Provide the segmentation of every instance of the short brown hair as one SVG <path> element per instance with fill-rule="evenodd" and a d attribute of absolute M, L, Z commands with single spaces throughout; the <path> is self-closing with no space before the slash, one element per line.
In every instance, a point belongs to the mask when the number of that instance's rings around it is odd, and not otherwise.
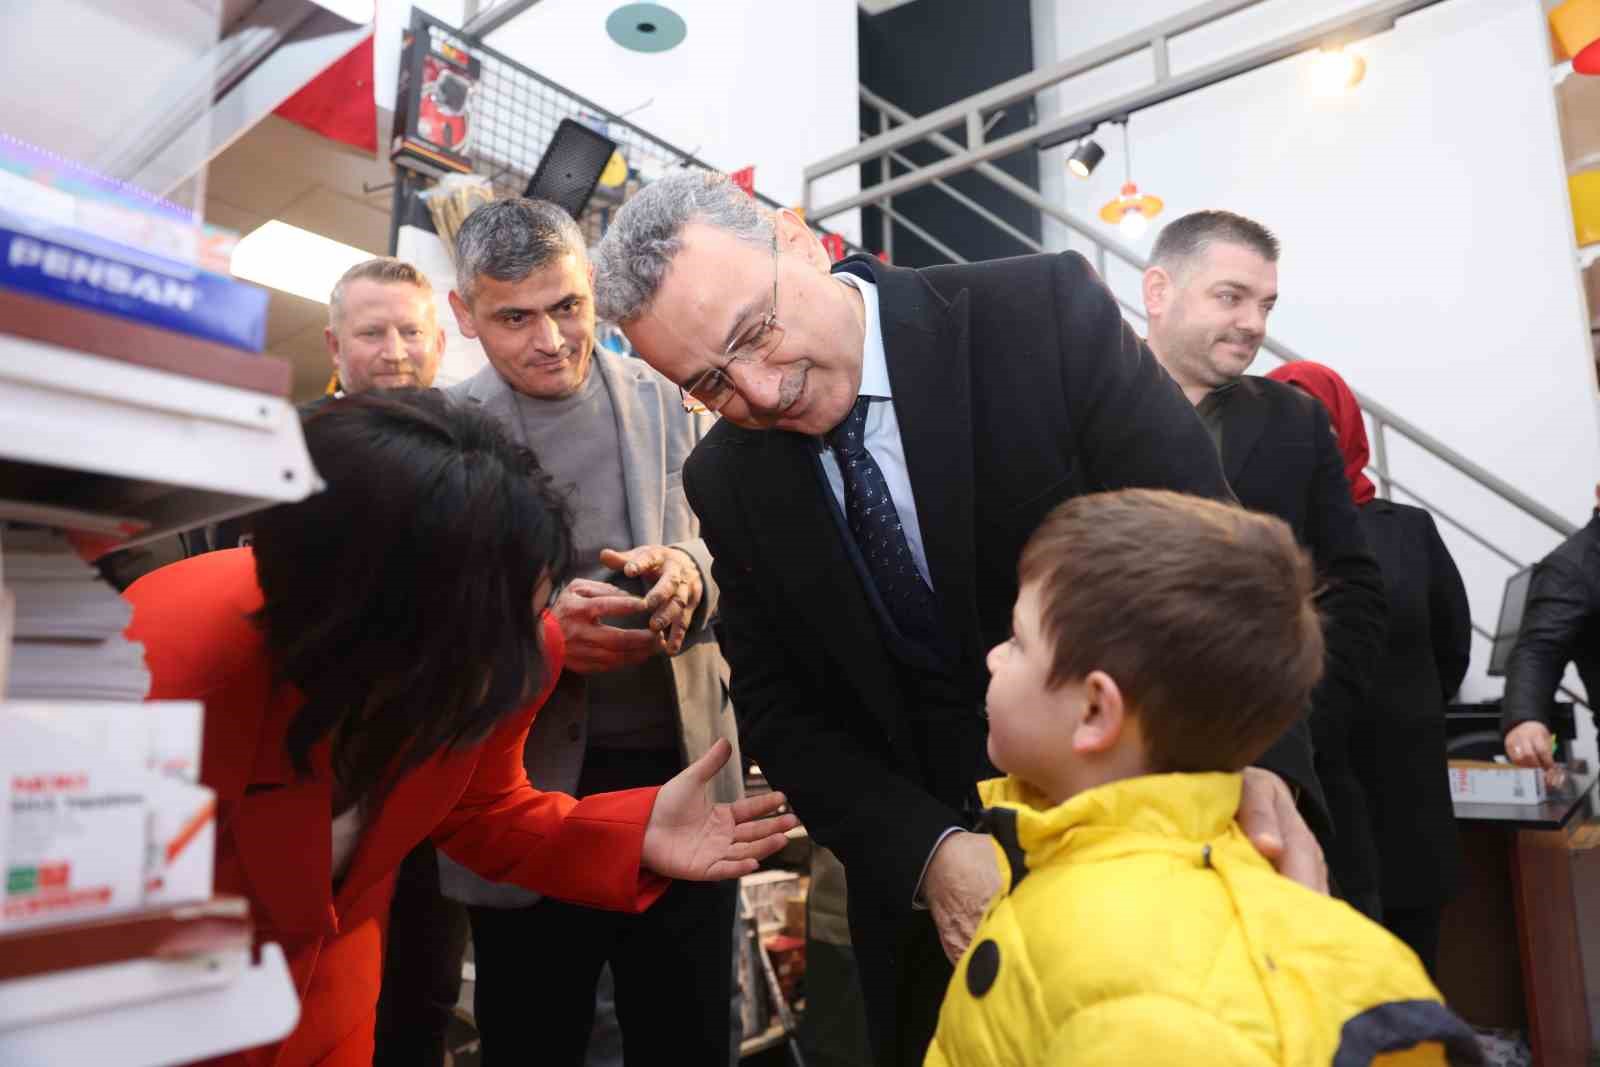
<path fill-rule="evenodd" d="M 1280 252 L 1280 242 L 1269 229 L 1253 219 L 1224 210 L 1205 210 L 1191 213 L 1175 220 L 1162 229 L 1152 249 L 1149 261 L 1175 274 L 1182 272 L 1193 259 L 1217 243 L 1234 244 L 1249 248 L 1270 263 L 1277 263 Z"/>
<path fill-rule="evenodd" d="M 1324 647 L 1312 563 L 1282 520 L 1238 507 L 1164 491 L 1128 490 L 1073 498 L 1052 511 L 1026 544 L 1019 565 L 1019 584 L 1039 583 L 1042 636 L 1054 646 L 1049 684 L 1054 687 L 1101 669 L 1114 679 L 1142 729 L 1151 773 L 1237 771 L 1259 757 L 1307 708 L 1310 693 L 1323 671 Z"/>
<path fill-rule="evenodd" d="M 336 327 L 342 312 L 342 303 L 346 289 L 353 281 L 364 280 L 393 284 L 410 284 L 432 295 L 433 287 L 427 277 L 411 263 L 394 257 L 377 257 L 357 264 L 345 272 L 334 286 L 329 301 L 329 322 Z"/>

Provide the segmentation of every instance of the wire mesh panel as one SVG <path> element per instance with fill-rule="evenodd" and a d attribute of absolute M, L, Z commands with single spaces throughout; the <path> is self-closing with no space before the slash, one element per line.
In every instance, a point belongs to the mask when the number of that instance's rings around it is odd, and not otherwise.
<path fill-rule="evenodd" d="M 424 46 L 443 53 L 446 45 L 465 50 L 479 62 L 478 83 L 472 94 L 470 143 L 464 148 L 475 172 L 489 180 L 497 198 L 522 196 L 563 118 L 581 122 L 614 141 L 627 169 L 621 185 L 599 184 L 578 220 L 590 242 L 598 241 L 613 211 L 640 186 L 681 166 L 711 170 L 716 168 L 533 72 L 486 45 L 413 8 L 412 34 Z M 757 199 L 770 207 L 789 207 L 757 193 Z M 813 226 L 820 234 L 830 231 Z M 861 250 L 847 243 L 851 251 Z"/>

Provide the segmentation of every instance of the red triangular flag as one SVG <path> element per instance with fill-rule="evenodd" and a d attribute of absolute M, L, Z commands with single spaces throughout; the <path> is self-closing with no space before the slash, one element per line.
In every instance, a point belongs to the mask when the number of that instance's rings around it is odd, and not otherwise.
<path fill-rule="evenodd" d="M 276 109 L 276 114 L 324 136 L 370 153 L 377 152 L 377 110 L 373 87 L 374 51 L 373 36 L 368 36 L 352 50 L 325 70 Z"/>

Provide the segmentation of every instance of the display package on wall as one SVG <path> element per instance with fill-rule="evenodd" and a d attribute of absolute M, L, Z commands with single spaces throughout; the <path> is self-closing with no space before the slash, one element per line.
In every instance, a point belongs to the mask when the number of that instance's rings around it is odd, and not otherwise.
<path fill-rule="evenodd" d="M 404 38 L 394 121 L 391 159 L 398 165 L 435 175 L 471 171 L 472 100 L 479 81 L 480 61 L 464 49 L 446 40 L 422 41 L 410 30 Z"/>

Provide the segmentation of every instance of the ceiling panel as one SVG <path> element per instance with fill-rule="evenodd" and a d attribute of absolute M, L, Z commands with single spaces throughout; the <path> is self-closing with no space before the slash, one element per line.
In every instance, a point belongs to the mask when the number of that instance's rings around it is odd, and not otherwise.
<path fill-rule="evenodd" d="M 267 347 L 275 348 L 286 339 L 310 330 L 320 331 L 327 323 L 327 310 L 326 305 L 276 290 L 269 290 L 272 298 L 268 308 Z"/>
<path fill-rule="evenodd" d="M 309 187 L 299 198 L 279 212 L 276 217 L 284 222 L 368 252 L 374 256 L 386 254 L 389 238 L 389 210 L 375 210 L 360 200 L 343 195 L 323 185 Z"/>

